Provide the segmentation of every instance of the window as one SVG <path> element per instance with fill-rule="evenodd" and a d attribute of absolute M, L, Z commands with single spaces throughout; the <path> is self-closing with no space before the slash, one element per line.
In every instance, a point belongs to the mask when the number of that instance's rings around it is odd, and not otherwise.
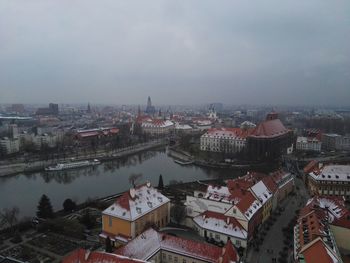
<path fill-rule="evenodd" d="M 186 259 L 183 259 L 183 263 L 186 263 Z"/>
<path fill-rule="evenodd" d="M 165 261 L 166 258 L 166 254 L 164 252 L 162 256 Z"/>
<path fill-rule="evenodd" d="M 216 240 L 220 240 L 220 235 L 216 234 L 215 237 Z"/>
<path fill-rule="evenodd" d="M 172 261 L 172 256 L 170 255 L 168 255 L 168 260 L 171 261 Z"/>
<path fill-rule="evenodd" d="M 176 257 L 174 257 L 174 262 L 177 263 L 178 262 L 178 258 Z"/>
<path fill-rule="evenodd" d="M 237 246 L 241 246 L 241 241 L 240 240 L 236 240 L 236 244 Z"/>
<path fill-rule="evenodd" d="M 109 216 L 109 227 L 112 227 L 112 221 L 113 221 L 111 216 Z"/>

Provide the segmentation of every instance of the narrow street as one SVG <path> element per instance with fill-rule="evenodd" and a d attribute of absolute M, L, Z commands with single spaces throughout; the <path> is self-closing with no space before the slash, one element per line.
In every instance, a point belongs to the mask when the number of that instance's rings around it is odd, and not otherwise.
<path fill-rule="evenodd" d="M 304 206 L 309 197 L 303 181 L 299 178 L 295 178 L 295 186 L 296 196 L 288 196 L 285 200 L 281 202 L 280 207 L 284 208 L 281 214 L 276 216 L 276 221 L 272 225 L 268 231 L 267 231 L 262 243 L 259 248 L 259 251 L 254 250 L 253 247 L 249 252 L 248 250 L 247 261 L 249 263 L 263 263 L 278 262 L 279 253 L 282 252 L 285 245 L 283 241 L 284 241 L 284 237 L 283 228 L 285 228 L 296 214 L 297 210 Z M 288 247 L 288 254 L 294 248 Z M 275 257 L 276 261 L 272 261 Z"/>

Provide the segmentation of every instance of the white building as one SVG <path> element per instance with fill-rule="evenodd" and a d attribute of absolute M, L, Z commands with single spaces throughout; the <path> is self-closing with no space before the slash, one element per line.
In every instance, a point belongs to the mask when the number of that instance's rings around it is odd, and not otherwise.
<path fill-rule="evenodd" d="M 0 146 L 1 152 L 6 155 L 7 155 L 19 152 L 19 150 L 20 142 L 18 138 L 10 139 L 7 137 L 6 137 L 0 140 Z"/>
<path fill-rule="evenodd" d="M 323 148 L 326 150 L 350 150 L 350 136 L 348 135 L 344 136 L 337 134 L 323 134 L 322 137 Z"/>
<path fill-rule="evenodd" d="M 322 142 L 320 141 L 316 138 L 309 137 L 305 137 L 299 136 L 298 138 L 297 136 L 296 149 L 296 150 L 303 151 L 312 151 L 321 152 L 321 150 Z"/>
<path fill-rule="evenodd" d="M 241 151 L 245 148 L 247 135 L 249 134 L 249 130 L 243 130 L 239 128 L 214 128 L 209 130 L 204 134 L 200 137 L 200 148 L 202 151 L 221 152 L 232 153 L 236 153 Z"/>
<path fill-rule="evenodd" d="M 176 133 L 192 133 L 194 130 L 190 125 L 186 124 L 182 124 L 176 123 L 175 125 L 175 129 Z"/>
<path fill-rule="evenodd" d="M 173 122 L 169 120 L 151 119 L 153 120 L 149 121 L 142 122 L 141 126 L 143 131 L 144 132 L 153 135 L 164 135 L 169 134 L 174 131 L 175 126 Z"/>

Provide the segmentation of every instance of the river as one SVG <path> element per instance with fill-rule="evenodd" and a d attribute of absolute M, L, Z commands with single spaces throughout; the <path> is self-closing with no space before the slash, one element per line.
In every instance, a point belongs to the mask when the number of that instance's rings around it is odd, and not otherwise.
<path fill-rule="evenodd" d="M 125 191 L 131 186 L 130 181 L 130 177 L 138 178 L 138 183 L 142 183 L 149 180 L 153 185 L 157 186 L 160 173 L 162 174 L 165 185 L 173 180 L 187 182 L 197 180 L 201 180 L 222 177 L 233 177 L 242 174 L 241 172 L 219 169 L 210 169 L 199 167 L 192 165 L 186 166 L 182 166 L 174 162 L 172 158 L 167 155 L 165 149 L 160 150 L 150 150 L 139 154 L 108 162 L 102 164 L 93 168 L 84 168 L 77 170 L 73 170 L 50 173 L 45 172 L 26 174 L 19 174 L 14 176 L 4 177 L 0 177 L 0 210 L 17 206 L 20 212 L 20 217 L 34 216 L 36 212 L 36 207 L 42 194 L 46 194 L 50 199 L 54 209 L 62 209 L 62 205 L 65 199 L 70 198 L 78 203 L 83 202 L 89 198 L 94 198 L 107 196 Z"/>

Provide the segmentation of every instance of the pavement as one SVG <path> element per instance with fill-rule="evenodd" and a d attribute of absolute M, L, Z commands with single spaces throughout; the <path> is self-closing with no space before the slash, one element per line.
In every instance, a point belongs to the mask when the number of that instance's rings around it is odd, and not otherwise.
<path fill-rule="evenodd" d="M 266 233 L 263 242 L 260 246 L 259 251 L 255 251 L 252 247 L 248 252 L 246 262 L 251 263 L 267 263 L 274 262 L 272 258 L 276 258 L 276 262 L 278 262 L 279 254 L 283 249 L 284 245 L 284 237 L 282 229 L 287 226 L 290 221 L 295 215 L 296 211 L 304 206 L 309 197 L 308 193 L 302 180 L 298 178 L 295 178 L 296 194 L 295 196 L 289 196 L 281 202 L 280 206 L 285 208 L 281 215 L 277 216 L 277 219 Z M 290 252 L 293 248 L 289 248 Z"/>

